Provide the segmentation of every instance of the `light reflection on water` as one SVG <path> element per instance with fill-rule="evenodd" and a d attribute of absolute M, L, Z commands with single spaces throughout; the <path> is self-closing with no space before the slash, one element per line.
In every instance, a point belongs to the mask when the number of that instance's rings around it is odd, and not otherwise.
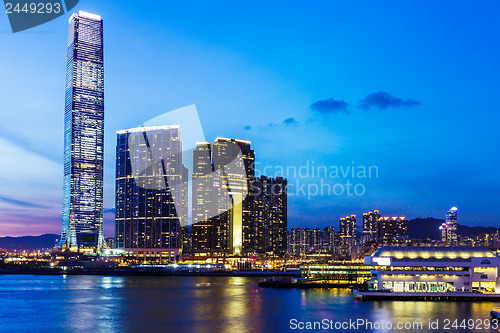
<path fill-rule="evenodd" d="M 347 289 L 263 289 L 256 285 L 259 279 L 239 277 L 168 277 L 54 276 L 0 275 L 0 332 L 21 331 L 51 332 L 56 331 L 91 332 L 254 332 L 290 332 L 290 320 L 309 321 L 320 321 L 324 319 L 339 321 L 362 319 L 373 321 L 408 322 L 419 321 L 424 324 L 424 332 L 438 332 L 426 329 L 429 319 L 439 319 L 441 323 L 446 319 L 487 319 L 490 309 L 497 304 L 486 302 L 425 302 L 393 301 L 356 301 Z M 449 332 L 491 332 L 495 330 L 470 330 L 458 329 Z M 379 333 L 385 330 L 372 330 Z"/>

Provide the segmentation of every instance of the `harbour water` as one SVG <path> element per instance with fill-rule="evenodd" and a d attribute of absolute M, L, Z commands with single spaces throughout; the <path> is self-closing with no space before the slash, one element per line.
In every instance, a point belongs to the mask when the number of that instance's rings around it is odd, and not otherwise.
<path fill-rule="evenodd" d="M 0 275 L 0 332 L 206 332 L 210 333 L 227 332 L 288 332 L 292 331 L 325 332 L 493 332 L 499 329 L 486 328 L 484 321 L 489 319 L 489 310 L 497 304 L 489 302 L 359 301 L 353 298 L 349 290 L 327 289 L 270 289 L 257 287 L 258 278 L 234 277 L 208 277 L 96 276 L 80 275 L 54 276 L 32 275 Z M 352 326 L 341 328 L 338 323 L 348 323 L 360 320 L 373 326 Z M 421 329 L 408 329 L 393 327 L 399 323 L 413 325 L 419 322 L 423 324 Z M 301 324 L 305 328 L 308 323 L 320 322 L 323 326 L 310 330 L 300 330 Z M 429 328 L 429 320 L 438 324 L 437 329 Z M 463 319 L 469 321 L 469 326 L 463 327 Z M 456 318 L 461 326 L 452 327 Z M 449 319 L 449 330 L 444 328 Z M 387 323 L 394 326 L 389 330 Z M 329 322 L 328 330 L 324 325 Z"/>

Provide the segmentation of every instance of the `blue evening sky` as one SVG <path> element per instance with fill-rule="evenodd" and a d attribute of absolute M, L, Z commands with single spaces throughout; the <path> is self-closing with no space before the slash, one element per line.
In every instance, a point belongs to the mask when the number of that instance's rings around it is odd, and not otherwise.
<path fill-rule="evenodd" d="M 116 130 L 137 126 L 165 112 L 195 103 L 208 141 L 219 136 L 251 140 L 260 169 L 268 165 L 267 174 L 271 176 L 282 167 L 309 169 L 307 177 L 289 177 L 288 227 L 337 225 L 340 217 L 379 208 L 382 215 L 443 218 L 447 208 L 458 206 L 460 224 L 500 227 L 500 153 L 498 99 L 500 79 L 500 1 L 148 1 L 103 1 L 81 0 L 76 9 L 101 15 L 104 20 L 105 72 L 105 208 L 114 209 L 114 171 Z M 0 235 L 22 235 L 60 232 L 62 199 L 63 122 L 67 28 L 68 14 L 46 24 L 24 32 L 11 33 L 6 14 L 0 14 Z M 375 166 L 379 172 L 368 179 L 351 175 L 322 179 L 311 176 L 312 165 L 342 168 Z M 338 192 L 347 181 L 365 191 L 362 195 L 326 193 L 329 186 Z M 105 213 L 105 236 L 114 236 L 113 213 Z M 323 186 L 324 193 L 315 194 L 315 189 Z"/>

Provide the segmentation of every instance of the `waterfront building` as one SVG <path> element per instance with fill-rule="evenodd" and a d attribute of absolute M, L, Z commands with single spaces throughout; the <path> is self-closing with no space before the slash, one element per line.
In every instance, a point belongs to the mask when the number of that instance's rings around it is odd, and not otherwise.
<path fill-rule="evenodd" d="M 116 165 L 116 218 L 115 222 L 116 248 L 125 250 L 127 255 L 132 255 L 142 260 L 160 262 L 176 260 L 182 243 L 182 235 L 181 226 L 187 226 L 187 170 L 182 163 L 182 146 L 179 126 L 162 126 L 140 127 L 117 132 Z"/>
<path fill-rule="evenodd" d="M 272 178 L 264 176 L 255 178 L 252 184 L 253 192 L 253 201 L 252 206 L 253 220 L 250 226 L 250 236 L 252 247 L 252 251 L 256 253 L 265 253 L 282 254 L 287 251 L 287 180 L 281 177 Z"/>
<path fill-rule="evenodd" d="M 98 252 L 103 246 L 103 164 L 104 142 L 104 78 L 103 55 L 103 22 L 100 16 L 80 11 L 78 14 L 74 13 L 69 20 L 66 71 L 64 150 L 63 205 L 61 240 L 58 245 L 65 249 Z"/>
<path fill-rule="evenodd" d="M 406 247 L 383 247 L 379 249 L 370 257 L 365 257 L 365 264 L 376 267 L 376 276 L 370 283 L 371 291 L 391 291 L 393 296 L 398 296 L 425 294 L 431 295 L 449 293 L 459 293 L 458 296 L 468 293 L 496 294 L 500 292 L 500 259 L 491 250 L 481 247 Z"/>
<path fill-rule="evenodd" d="M 311 229 L 298 227 L 290 229 L 289 253 L 295 256 L 299 256 L 305 254 L 311 248 L 312 240 L 312 234 Z"/>
<path fill-rule="evenodd" d="M 212 156 L 210 143 L 201 141 L 193 152 L 192 194 L 192 230 L 191 247 L 192 251 L 210 253 L 214 250 L 221 249 L 220 252 L 224 252 L 227 248 L 227 244 L 221 244 L 221 241 L 227 240 L 227 235 L 220 235 L 220 232 L 227 230 L 227 226 L 220 227 L 219 222 L 219 213 L 216 206 L 216 196 L 212 189 L 214 188 Z M 219 235 L 215 232 L 219 229 Z"/>
<path fill-rule="evenodd" d="M 223 138 L 217 138 L 213 144 L 205 143 L 198 143 L 193 155 L 193 216 L 192 239 L 192 251 L 199 253 L 209 253 L 213 255 L 232 253 L 237 254 L 253 252 L 254 248 L 258 248 L 259 236 L 255 237 L 251 232 L 259 229 L 253 223 L 253 188 L 250 186 L 255 174 L 254 168 L 255 154 L 251 148 L 249 141 Z"/>
<path fill-rule="evenodd" d="M 372 267 L 370 266 L 359 264 L 337 264 L 333 265 L 329 264 L 313 263 L 300 264 L 301 275 L 305 278 L 301 281 L 306 284 L 309 283 L 315 284 L 319 287 L 326 285 L 331 285 L 341 287 L 361 286 L 372 278 Z"/>
<path fill-rule="evenodd" d="M 181 246 L 182 254 L 190 254 L 192 250 L 192 234 L 191 229 L 187 226 L 181 226 Z"/>

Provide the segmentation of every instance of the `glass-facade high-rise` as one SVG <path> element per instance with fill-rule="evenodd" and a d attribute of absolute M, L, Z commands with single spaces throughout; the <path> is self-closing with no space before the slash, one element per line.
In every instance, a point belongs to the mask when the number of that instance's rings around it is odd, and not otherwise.
<path fill-rule="evenodd" d="M 253 208 L 253 220 L 250 225 L 249 236 L 251 247 L 251 251 L 257 253 L 268 253 L 281 254 L 287 252 L 287 179 L 280 177 L 273 178 L 264 176 L 260 176 L 255 178 L 252 184 Z"/>
<path fill-rule="evenodd" d="M 65 131 L 62 232 L 60 246 L 74 250 L 78 249 L 99 250 L 103 244 L 103 164 L 104 112 L 104 80 L 103 57 L 103 23 L 100 16 L 80 11 L 72 15 L 69 20 L 67 51 L 65 106 Z"/>
<path fill-rule="evenodd" d="M 192 199 L 193 205 L 192 248 L 194 252 L 215 254 L 228 253 L 248 253 L 253 250 L 251 242 L 252 216 L 252 189 L 250 185 L 255 175 L 254 167 L 255 155 L 248 141 L 224 138 L 217 138 L 212 145 L 206 142 L 198 143 L 196 149 L 193 153 L 193 166 Z"/>
<path fill-rule="evenodd" d="M 179 126 L 161 126 L 141 127 L 117 132 L 116 171 L 116 221 L 115 227 L 116 247 L 131 253 L 144 260 L 151 261 L 170 261 L 175 260 L 172 255 L 178 256 L 182 235 L 181 226 L 187 226 L 188 189 L 187 184 L 188 171 L 182 163 L 182 147 Z"/>
<path fill-rule="evenodd" d="M 457 233 L 457 213 L 458 209 L 456 207 L 452 207 L 446 214 L 446 220 L 440 228 L 442 235 L 442 241 L 450 245 L 457 245 L 459 237 Z"/>

